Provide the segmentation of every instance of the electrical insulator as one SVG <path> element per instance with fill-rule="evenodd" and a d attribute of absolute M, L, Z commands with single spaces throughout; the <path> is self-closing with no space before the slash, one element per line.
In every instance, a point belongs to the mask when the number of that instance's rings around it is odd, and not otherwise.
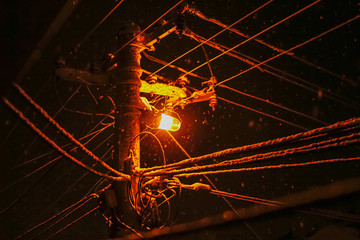
<path fill-rule="evenodd" d="M 217 100 L 215 93 L 214 95 L 210 96 L 209 99 L 209 105 L 212 109 L 212 111 L 215 111 L 215 106 L 216 106 L 218 101 Z"/>
<path fill-rule="evenodd" d="M 182 108 L 180 109 L 184 109 L 186 105 L 186 102 L 185 101 L 181 101 L 179 104 L 179 106 Z"/>
<path fill-rule="evenodd" d="M 216 85 L 217 81 L 216 77 L 214 76 L 213 75 L 210 79 L 210 80 L 208 84 L 209 87 L 214 86 Z"/>
<path fill-rule="evenodd" d="M 177 35 L 178 35 L 180 39 L 181 38 L 185 30 L 186 25 L 185 20 L 185 15 L 182 13 L 180 13 L 176 21 L 176 31 L 175 31 Z"/>
<path fill-rule="evenodd" d="M 171 131 L 176 131 L 180 129 L 181 124 L 180 120 L 176 118 L 165 114 L 161 114 L 161 117 L 160 122 L 157 128 L 160 129 Z"/>
<path fill-rule="evenodd" d="M 205 85 L 206 85 L 210 88 L 211 88 L 216 85 L 217 81 L 216 77 L 214 76 L 212 76 L 208 81 L 202 82 L 202 86 Z"/>
<path fill-rule="evenodd" d="M 184 87 L 185 85 L 189 83 L 189 81 L 187 77 L 185 76 L 180 76 L 177 80 L 177 82 L 180 87 Z"/>
<path fill-rule="evenodd" d="M 150 76 L 146 79 L 149 84 L 153 84 L 157 83 L 157 77 L 155 76 Z"/>
<path fill-rule="evenodd" d="M 150 110 L 151 112 L 152 108 L 148 100 L 144 97 L 140 97 L 140 99 L 144 106 L 146 110 Z"/>
<path fill-rule="evenodd" d="M 171 101 L 167 101 L 165 105 L 165 110 L 170 111 L 172 111 L 174 109 L 173 102 Z"/>

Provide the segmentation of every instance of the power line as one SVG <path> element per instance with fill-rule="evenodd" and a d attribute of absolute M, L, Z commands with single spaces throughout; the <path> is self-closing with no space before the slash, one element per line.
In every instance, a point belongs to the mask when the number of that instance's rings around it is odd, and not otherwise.
<path fill-rule="evenodd" d="M 56 162 L 44 172 L 32 183 L 14 200 L 6 207 L 0 211 L 0 215 L 4 214 L 5 213 L 17 204 L 25 195 L 35 187 L 37 183 L 41 181 L 56 165 L 58 163 Z"/>
<path fill-rule="evenodd" d="M 273 159 L 286 157 L 299 154 L 307 153 L 315 151 L 319 151 L 332 148 L 342 147 L 359 143 L 360 141 L 359 139 L 351 140 L 351 139 L 360 137 L 360 133 L 355 133 L 350 135 L 314 143 L 309 144 L 301 147 L 290 148 L 283 150 L 252 155 L 238 159 L 231 160 L 227 160 L 217 163 L 200 166 L 191 167 L 178 169 L 160 170 L 154 171 L 147 174 L 152 175 L 156 175 L 161 173 L 161 175 L 181 173 L 185 173 L 215 168 L 224 167 L 230 167 L 240 165 L 246 163 L 258 161 L 269 160 Z M 246 171 L 245 169 L 241 171 Z"/>
<path fill-rule="evenodd" d="M 185 166 L 186 165 L 193 164 L 216 158 L 220 158 L 232 155 L 258 150 L 265 148 L 271 147 L 278 146 L 282 144 L 286 144 L 298 142 L 303 140 L 320 136 L 328 135 L 334 133 L 338 131 L 346 130 L 350 129 L 355 126 L 359 126 L 360 122 L 360 118 L 353 118 L 348 120 L 342 121 L 325 127 L 317 128 L 312 130 L 291 135 L 258 143 L 232 148 L 227 149 L 196 157 L 183 160 L 176 163 L 165 165 L 167 166 L 160 166 L 149 168 L 143 171 L 146 172 L 152 171 L 160 169 Z"/>
<path fill-rule="evenodd" d="M 76 184 L 77 183 L 89 173 L 87 170 L 85 173 L 74 181 L 73 181 L 71 185 L 67 186 L 67 188 L 53 201 L 52 202 L 50 206 L 49 206 L 40 213 L 39 212 L 39 216 L 43 216 L 44 215 L 55 207 L 57 203 L 58 202 L 73 188 Z M 65 173 L 62 175 L 64 176 L 73 171 L 76 166 L 74 166 Z M 53 182 L 52 182 L 50 186 L 55 184 L 60 180 L 64 178 L 60 177 L 58 179 Z M 106 152 L 101 158 L 102 159 L 108 152 L 112 150 L 112 148 L 109 148 Z M 97 162 L 96 162 L 90 167 L 94 168 L 97 164 Z M 104 141 L 98 145 L 98 146 L 102 145 L 105 141 Z M 113 136 L 111 135 L 110 135 L 106 140 Z M 108 172 L 105 174 L 109 174 L 109 170 Z M 94 151 L 96 149 L 95 147 Z"/>
<path fill-rule="evenodd" d="M 54 237 L 58 234 L 65 230 L 71 226 L 84 218 L 92 213 L 98 209 L 99 209 L 100 206 L 96 206 L 96 207 L 84 214 L 72 222 L 68 224 L 64 227 L 48 237 L 43 240 L 48 240 L 53 238 Z"/>
<path fill-rule="evenodd" d="M 93 194 L 89 196 L 85 198 L 84 198 L 70 206 L 43 222 L 35 226 L 16 238 L 16 239 L 20 239 L 31 232 L 48 223 L 63 214 L 65 215 L 63 216 L 57 220 L 52 224 L 40 232 L 39 232 L 34 236 L 30 239 L 32 240 L 41 235 L 49 230 L 54 227 L 69 216 L 70 215 L 83 206 L 91 200 L 96 197 L 99 197 L 95 194 Z"/>
<path fill-rule="evenodd" d="M 171 138 L 185 155 L 187 156 L 185 157 L 191 158 L 191 157 L 188 153 L 183 147 L 169 131 L 166 131 Z M 259 236 L 251 226 L 244 220 L 243 222 L 244 224 L 252 233 L 258 240 L 262 240 L 261 239 Z M 221 196 L 222 198 L 226 203 L 233 211 L 234 213 L 238 213 L 237 212 L 235 208 L 226 197 L 228 196 Z M 207 175 L 203 175 L 203 176 L 209 183 L 214 190 L 218 191 L 217 187 L 215 185 Z M 197 164 L 194 165 L 197 166 Z"/>
<path fill-rule="evenodd" d="M 295 55 L 292 52 L 288 52 L 287 55 L 310 66 L 314 67 L 317 69 L 336 77 L 349 83 L 353 85 L 354 86 L 358 85 L 357 83 L 353 81 L 322 67 L 316 64 L 310 62 Z M 197 16 L 206 21 L 211 22 L 223 28 L 227 28 L 228 26 L 220 21 L 216 19 L 205 16 L 202 12 L 195 8 L 191 7 L 187 4 L 184 9 L 184 11 L 186 11 L 193 15 Z M 277 52 L 281 53 L 285 51 L 285 50 L 279 48 L 267 43 L 261 39 L 255 38 L 253 40 Z M 234 28 L 228 28 L 228 30 L 237 34 L 245 38 L 250 38 L 250 36 Z"/>
<path fill-rule="evenodd" d="M 224 196 L 238 200 L 256 203 L 263 205 L 274 206 L 274 207 L 279 206 L 286 206 L 288 203 L 283 202 L 254 197 L 249 196 L 245 195 L 211 189 L 210 190 L 206 185 L 202 189 L 211 194 L 220 196 Z M 294 209 L 294 211 L 304 213 L 316 215 L 329 217 L 353 222 L 360 222 L 360 216 L 346 213 L 321 209 L 309 208 L 301 208 L 297 209 Z M 196 185 L 204 185 L 200 183 L 196 183 L 192 185 L 188 185 L 182 184 L 183 188 L 191 190 L 196 191 Z"/>
<path fill-rule="evenodd" d="M 260 97 L 255 96 L 241 91 L 230 87 L 226 85 L 220 84 L 222 85 L 218 85 L 218 87 L 221 87 L 232 91 L 248 97 L 258 100 L 267 104 L 269 104 L 277 107 L 287 111 L 291 112 L 295 114 L 306 118 L 314 121 L 323 125 L 329 125 L 329 123 L 322 121 L 316 118 L 298 111 L 292 109 L 281 105 L 273 102 L 269 100 L 260 98 Z"/>
<path fill-rule="evenodd" d="M 29 119 L 25 117 L 21 111 L 20 111 L 5 98 L 3 98 L 4 103 L 13 111 L 17 114 L 20 119 L 21 119 L 31 128 L 50 145 L 56 150 L 64 156 L 79 166 L 91 172 L 96 175 L 107 178 L 114 181 L 118 181 L 129 180 L 130 178 L 131 177 L 122 173 L 117 177 L 111 176 L 97 171 L 79 161 L 65 151 L 38 129 Z"/>
<path fill-rule="evenodd" d="M 96 30 L 110 15 L 122 4 L 124 0 L 120 0 L 113 9 L 111 9 L 109 13 L 102 19 L 101 20 L 101 21 L 92 28 L 91 31 L 88 32 L 83 39 L 79 41 L 80 42 L 76 45 L 76 49 L 78 49 L 88 37 L 90 37 Z"/>
<path fill-rule="evenodd" d="M 311 7 L 316 4 L 320 2 L 322 0 L 318 0 L 308 5 L 292 14 L 287 17 L 268 27 L 256 34 L 242 42 L 238 44 L 224 52 L 209 60 L 210 62 L 222 56 L 228 52 L 235 49 L 249 41 L 266 32 L 284 22 L 295 16 Z M 204 63 L 196 67 L 190 71 L 188 72 L 192 72 L 198 69 L 207 64 L 207 62 Z M 211 39 L 210 37 L 209 40 Z"/>
<path fill-rule="evenodd" d="M 35 144 L 39 137 L 39 136 L 36 135 L 33 139 L 24 150 L 20 155 L 15 162 L 19 162 L 18 161 L 25 153 L 26 152 L 30 149 L 33 144 Z M 66 101 L 64 104 L 65 105 L 76 95 L 81 87 L 80 85 L 70 96 Z M 53 119 L 54 119 L 61 113 L 62 109 L 63 108 L 59 108 L 57 112 L 54 114 Z M 41 130 L 41 131 L 45 131 L 49 125 L 49 123 L 47 123 Z M 26 114 L 26 111 L 25 112 Z"/>
<path fill-rule="evenodd" d="M 292 126 L 302 130 L 310 130 L 307 128 L 302 126 L 288 121 L 278 117 L 272 115 L 255 109 L 249 107 L 235 102 L 229 100 L 221 97 L 217 96 L 218 99 L 225 101 L 229 103 L 246 109 L 257 113 L 274 119 Z"/>
<path fill-rule="evenodd" d="M 97 124 L 84 136 L 78 139 L 81 140 L 93 135 L 96 135 L 92 137 L 86 142 L 83 144 L 85 145 L 90 141 L 96 136 L 107 128 L 111 126 L 109 124 L 101 129 L 94 131 L 94 129 L 100 125 L 107 117 L 106 115 L 101 121 Z M 15 166 L 15 167 L 12 168 L 14 169 L 18 168 L 35 161 L 48 155 L 54 152 L 54 150 L 52 150 L 48 152 L 40 155 Z M 69 146 L 73 143 L 69 143 L 61 146 L 61 148 L 64 148 Z"/>
<path fill-rule="evenodd" d="M 259 100 L 268 104 L 273 105 L 280 108 L 291 112 L 304 117 L 312 120 L 322 124 L 323 125 L 328 125 L 328 123 L 324 122 L 306 114 L 300 112 L 270 101 L 251 95 L 230 87 L 222 84 L 223 85 L 219 85 L 219 86 L 246 96 L 255 99 Z M 240 107 L 243 107 L 251 111 L 254 111 L 258 113 L 275 119 L 295 127 L 299 128 L 303 130 L 308 130 L 308 129 L 304 127 L 290 122 L 274 116 L 254 109 L 240 104 L 236 103 L 224 98 L 218 97 L 218 98 L 222 100 Z M 190 73 L 186 70 L 174 65 L 170 64 L 168 66 L 191 76 L 204 80 L 208 80 L 208 79 L 199 75 L 192 73 Z M 158 63 L 164 65 L 168 64 L 167 62 L 154 57 L 149 55 L 145 53 L 143 53 L 145 57 L 146 57 L 150 60 Z"/>
<path fill-rule="evenodd" d="M 183 147 L 169 131 L 166 131 L 171 138 L 176 144 L 180 149 L 186 156 L 186 157 L 191 158 L 191 157 L 188 153 Z M 210 179 L 208 176 L 204 175 L 205 178 L 214 189 L 217 190 L 217 188 L 214 184 Z M 235 209 L 229 201 L 224 197 L 223 196 L 224 201 L 229 205 L 229 207 L 235 211 Z M 199 166 L 197 165 L 195 164 L 195 166 Z"/>
<path fill-rule="evenodd" d="M 205 42 L 201 43 L 183 54 L 168 63 L 169 65 L 180 59 L 191 52 L 200 47 L 208 41 L 209 41 L 223 32 L 227 30 L 227 28 L 220 31 L 211 37 L 206 40 Z M 232 24 L 227 27 L 229 28 L 237 24 L 245 19 L 251 15 L 257 12 L 264 7 L 274 1 L 272 0 L 271 0 L 267 2 L 254 10 L 243 17 L 236 21 Z M 163 69 L 167 67 L 167 65 L 165 65 L 151 74 L 152 75 L 157 73 Z"/>
<path fill-rule="evenodd" d="M 259 67 L 256 63 L 261 63 L 261 61 L 239 52 L 234 50 L 226 51 L 230 49 L 229 47 L 222 45 L 213 41 L 206 42 L 207 45 L 224 53 L 229 56 L 233 57 L 258 69 L 259 71 L 267 73 L 281 79 L 294 85 L 300 87 L 316 94 L 318 94 L 322 90 L 323 96 L 336 102 L 344 104 L 352 108 L 356 109 L 360 109 L 357 103 L 346 98 L 336 93 L 315 84 L 297 76 L 295 76 L 287 72 L 283 71 L 268 64 L 263 64 Z M 184 35 L 199 42 L 206 41 L 206 38 L 199 35 L 187 28 Z M 193 76 L 194 73 L 186 71 L 187 74 Z M 281 73 L 281 76 L 277 73 L 273 72 L 274 71 Z M 266 68 L 261 67 L 265 66 Z M 274 70 L 270 71 L 269 69 Z"/>
<path fill-rule="evenodd" d="M 207 174 L 218 174 L 231 173 L 235 173 L 249 171 L 265 170 L 274 169 L 286 168 L 297 167 L 307 166 L 314 165 L 332 163 L 347 162 L 352 161 L 356 161 L 360 160 L 360 157 L 355 157 L 351 158 L 343 158 L 333 159 L 321 160 L 310 162 L 301 163 L 285 164 L 273 165 L 269 166 L 253 167 L 249 168 L 231 169 L 222 170 L 208 171 L 198 172 L 184 173 L 174 174 L 175 177 L 189 177 Z M 347 141 L 351 144 L 359 144 L 360 140 L 353 140 L 351 141 Z"/>
<path fill-rule="evenodd" d="M 98 162 L 104 167 L 114 173 L 120 176 L 124 177 L 123 173 L 120 172 L 114 169 L 105 163 L 100 159 L 96 156 L 82 144 L 77 140 L 69 133 L 64 129 L 52 118 L 48 115 L 46 111 L 32 100 L 30 96 L 26 94 L 26 93 L 20 86 L 15 83 L 12 83 L 15 87 L 24 98 L 39 112 L 57 129 L 65 136 L 74 144 L 80 148 L 83 151 L 90 157 L 97 162 Z"/>
<path fill-rule="evenodd" d="M 115 56 L 118 53 L 125 47 L 133 41 L 139 36 L 145 32 L 148 29 L 161 19 L 171 11 L 175 8 L 181 3 L 185 0 L 181 0 L 178 2 L 163 14 L 144 29 L 121 47 L 117 50 L 114 53 Z"/>
<path fill-rule="evenodd" d="M 64 213 L 73 208 L 77 206 L 85 201 L 90 200 L 97 195 L 93 194 L 88 196 L 87 196 L 81 199 L 75 203 L 66 208 L 54 215 L 50 218 L 39 224 L 33 227 L 17 237 L 16 240 L 19 239 L 23 238 L 26 235 L 40 227 L 54 219 Z"/>
<path fill-rule="evenodd" d="M 6 136 L 6 137 L 2 139 L 2 143 L 0 145 L 0 151 L 2 148 L 9 138 L 11 136 L 18 126 L 20 122 L 20 120 L 19 119 L 16 123 Z M 44 90 L 47 86 L 49 81 L 46 81 L 45 85 L 44 83 L 43 85 L 35 95 L 34 97 L 35 101 Z M 29 111 L 30 107 L 27 107 L 24 112 L 25 114 Z M 19 159 L 21 157 L 20 155 Z"/>
<path fill-rule="evenodd" d="M 244 71 L 240 72 L 240 73 L 233 76 L 222 81 L 217 84 L 218 85 L 222 84 L 247 72 L 253 69 L 258 66 L 260 66 L 276 58 L 294 50 L 312 41 L 321 37 L 326 34 L 331 32 L 347 24 L 359 18 L 360 16 L 358 15 L 354 17 L 322 33 L 314 37 L 310 38 L 310 39 L 295 46 L 289 49 L 270 58 L 260 63 L 255 66 L 249 68 Z M 215 59 L 214 57 L 212 60 Z"/>
<path fill-rule="evenodd" d="M 59 156 L 55 158 L 46 163 L 42 166 L 37 168 L 31 172 L 27 174 L 19 179 L 13 182 L 0 190 L 0 193 L 11 187 L 20 182 L 31 176 L 37 172 L 43 169 L 47 166 L 60 159 L 63 156 Z M 102 132 L 100 131 L 85 143 L 83 144 L 85 145 L 87 144 L 97 136 L 97 135 Z M 75 147 L 71 149 L 70 148 L 69 152 L 75 151 L 78 147 Z M 46 156 L 47 154 L 44 154 L 36 158 L 35 159 L 36 160 L 40 158 L 40 157 L 44 157 L 44 155 Z M 34 159 L 30 159 L 32 160 L 30 161 L 34 161 Z M 62 148 L 64 147 L 63 145 Z"/>
<path fill-rule="evenodd" d="M 142 53 L 143 55 L 144 56 L 151 61 L 158 63 L 164 66 L 166 65 L 171 68 L 175 69 L 181 72 L 186 73 L 191 76 L 203 80 L 207 81 L 209 79 L 207 78 L 194 73 L 190 73 L 186 70 L 182 68 L 175 65 L 170 64 L 167 62 L 155 57 L 150 55 L 143 51 Z M 151 73 L 147 71 L 143 71 L 147 74 L 151 75 Z M 156 76 L 156 75 L 157 74 L 153 75 Z"/>
<path fill-rule="evenodd" d="M 359 192 L 360 188 L 359 182 L 360 178 L 354 178 L 339 181 L 323 186 L 316 186 L 304 191 L 285 196 L 275 199 L 275 201 L 287 203 L 284 205 L 280 205 L 275 207 L 261 204 L 259 204 L 246 208 L 242 208 L 238 209 L 236 214 L 231 211 L 227 211 L 218 215 L 202 219 L 184 223 L 169 227 L 166 227 L 162 229 L 155 229 L 149 232 L 142 232 L 143 238 L 158 238 L 162 236 L 168 236 L 174 234 L 180 234 L 201 229 L 208 228 L 221 225 L 235 221 L 240 220 L 248 219 L 264 215 L 273 212 L 275 212 L 295 207 L 312 203 L 317 201 L 321 201 Z M 136 239 L 141 239 L 134 235 L 130 235 L 123 238 L 118 238 L 115 240 Z"/>

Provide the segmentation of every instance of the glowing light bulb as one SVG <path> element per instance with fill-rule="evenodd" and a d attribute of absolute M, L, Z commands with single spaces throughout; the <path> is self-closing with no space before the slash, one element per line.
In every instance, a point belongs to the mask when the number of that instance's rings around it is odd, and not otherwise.
<path fill-rule="evenodd" d="M 171 116 L 165 114 L 161 114 L 161 119 L 158 128 L 161 129 L 171 131 L 176 131 L 180 129 L 181 124 L 180 120 Z"/>

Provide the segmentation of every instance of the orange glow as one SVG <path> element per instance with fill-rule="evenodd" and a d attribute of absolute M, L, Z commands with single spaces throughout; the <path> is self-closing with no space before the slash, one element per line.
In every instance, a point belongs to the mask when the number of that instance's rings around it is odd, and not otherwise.
<path fill-rule="evenodd" d="M 160 123 L 158 127 L 160 129 L 171 131 L 176 131 L 180 129 L 181 124 L 180 120 L 171 116 L 165 114 L 161 114 L 161 118 Z"/>

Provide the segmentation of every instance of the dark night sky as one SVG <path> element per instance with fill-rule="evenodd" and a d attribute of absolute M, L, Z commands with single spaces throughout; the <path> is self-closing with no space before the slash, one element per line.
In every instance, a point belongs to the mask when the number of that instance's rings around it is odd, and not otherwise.
<path fill-rule="evenodd" d="M 331 124 L 343 120 L 360 116 L 360 101 L 359 19 L 350 23 L 292 52 L 301 60 L 288 56 L 281 56 L 268 64 L 280 70 L 279 77 L 255 69 L 227 83 L 231 87 L 274 102 Z M 80 85 L 72 82 L 64 82 L 53 78 L 54 62 L 58 56 L 64 56 L 67 66 L 85 69 L 93 62 L 99 62 L 107 52 L 113 52 L 118 48 L 114 37 L 122 24 L 132 22 L 144 29 L 177 1 L 126 0 L 82 45 L 76 53 L 70 53 L 74 47 L 116 4 L 115 0 L 97 1 L 83 0 L 58 32 L 44 49 L 41 56 L 24 78 L 17 81 L 52 117 L 61 108 L 60 101 L 65 102 Z M 213 113 L 207 102 L 193 104 L 177 110 L 182 120 L 182 128 L 174 135 L 191 156 L 198 156 L 224 149 L 255 143 L 300 132 L 303 130 L 260 114 L 220 101 Z M 23 65 L 66 1 L 45 1 L 39 0 L 30 2 L 20 1 L 1 2 L 2 51 L 1 92 L 23 112 L 30 106 L 10 86 L 10 82 L 16 79 Z M 0 216 L 0 239 L 13 239 L 23 232 L 80 199 L 99 179 L 74 166 L 66 160 L 60 160 L 51 169 L 14 207 Z M 1 210 L 6 207 L 40 177 L 49 167 L 4 190 L 6 186 L 58 156 L 11 112 L 3 103 L 0 107 L 1 161 Z M 357 162 L 288 169 L 261 171 L 237 174 L 210 176 L 218 188 L 226 191 L 269 199 L 305 190 L 317 185 L 328 184 L 337 180 L 359 176 L 360 166 Z M 288 49 L 356 16 L 358 12 L 358 1 L 341 1 L 330 0 L 321 2 L 258 37 L 264 41 L 283 49 Z M 249 224 L 261 239 L 305 239 L 327 225 L 349 226 L 360 229 L 359 224 L 291 211 L 287 211 L 249 220 Z M 234 27 L 251 36 L 307 5 L 313 1 L 296 1 L 277 0 Z M 181 198 L 176 224 L 215 215 L 230 209 L 220 197 L 185 191 Z M 188 2 L 207 15 L 229 25 L 266 1 L 216 0 Z M 324 126 L 318 122 L 218 87 L 217 92 L 219 96 L 272 115 L 309 129 Z M 66 106 L 79 111 L 106 113 L 111 107 L 110 103 L 100 96 L 106 96 L 106 88 L 82 87 Z M 59 235 L 56 239 L 103 239 L 107 237 L 105 220 L 97 212 Z M 256 239 L 242 221 L 201 231 L 185 236 L 194 239 Z M 196 42 L 184 36 L 172 34 L 155 45 L 156 51 L 147 53 L 165 61 L 170 61 L 195 46 Z M 56 120 L 77 138 L 81 137 L 101 120 L 100 116 L 91 117 L 63 110 L 56 115 Z M 250 66 L 228 56 L 224 56 L 210 63 L 213 71 L 219 82 Z M 316 204 L 312 207 L 335 210 L 360 215 L 359 194 Z M 349 147 L 282 160 L 299 161 L 359 156 L 358 149 Z M 200 36 L 210 37 L 222 29 L 218 26 L 187 14 L 186 25 Z M 273 56 L 276 52 L 251 40 L 235 50 L 261 61 Z M 146 137 L 142 145 L 142 162 L 148 166 L 160 164 L 159 152 L 155 142 Z M 25 115 L 54 140 L 61 145 L 69 142 L 45 123 L 47 122 L 30 108 Z M 189 71 L 205 61 L 203 50 L 199 48 L 173 64 Z M 97 156 L 101 156 L 109 149 L 111 129 L 106 129 L 88 146 Z M 186 158 L 165 133 L 159 133 L 159 137 L 164 145 L 168 162 L 175 162 Z M 223 32 L 214 40 L 231 48 L 245 39 L 233 33 Z M 290 79 L 298 83 L 301 79 L 323 88 L 312 92 L 282 79 L 287 73 L 295 76 Z M 149 71 L 155 71 L 161 66 L 142 57 L 141 67 Z M 167 68 L 158 74 L 174 80 L 181 74 L 177 70 Z M 95 206 L 98 202 L 94 201 L 67 221 L 69 222 Z M 205 66 L 194 72 L 207 78 L 211 77 L 209 69 Z M 250 206 L 252 204 L 231 199 L 235 208 Z M 213 58 L 221 52 L 205 46 L 209 58 Z M 190 77 L 190 85 L 199 88 L 201 80 Z M 186 184 L 205 180 L 201 178 L 182 179 Z M 14 167 L 49 152 L 46 156 L 19 167 Z M 57 230 L 52 229 L 37 239 L 43 239 Z M 172 12 L 164 18 L 169 20 L 177 14 Z M 84 158 L 81 152 L 75 152 L 74 157 Z M 97 105 L 89 92 L 102 104 Z M 325 73 L 319 66 L 330 71 Z M 305 64 L 304 59 L 314 65 Z M 85 157 L 85 163 L 92 164 Z"/>

